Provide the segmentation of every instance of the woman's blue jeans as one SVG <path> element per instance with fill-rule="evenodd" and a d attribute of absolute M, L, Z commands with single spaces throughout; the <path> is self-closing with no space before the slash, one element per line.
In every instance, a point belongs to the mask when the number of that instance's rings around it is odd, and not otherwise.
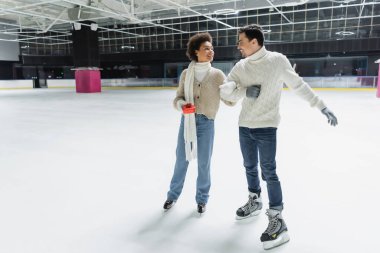
<path fill-rule="evenodd" d="M 210 173 L 211 156 L 212 156 L 214 137 L 214 119 L 209 119 L 205 116 L 201 114 L 195 114 L 196 121 L 197 141 L 197 151 L 198 173 L 196 188 L 196 202 L 205 204 L 208 202 L 210 186 L 211 186 Z M 167 200 L 177 200 L 179 197 L 182 191 L 189 163 L 186 159 L 184 136 L 184 118 L 182 115 L 178 136 L 176 155 L 176 159 L 173 176 L 170 185 L 170 189 L 167 194 Z"/>
<path fill-rule="evenodd" d="M 244 161 L 244 166 L 246 170 L 246 174 L 248 185 L 248 190 L 253 193 L 260 193 L 261 191 L 258 169 L 258 164 L 260 160 L 261 173 L 262 179 L 267 182 L 267 186 L 269 201 L 269 208 L 279 210 L 283 210 L 282 194 L 281 185 L 278 177 L 276 173 L 276 145 L 277 143 L 276 138 L 277 128 L 253 128 L 239 127 L 239 132 L 240 146 Z"/>

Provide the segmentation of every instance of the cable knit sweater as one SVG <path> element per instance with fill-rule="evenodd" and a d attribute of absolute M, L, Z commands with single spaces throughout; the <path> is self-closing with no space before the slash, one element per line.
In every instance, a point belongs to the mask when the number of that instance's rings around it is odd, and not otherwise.
<path fill-rule="evenodd" d="M 204 77 L 202 81 L 198 82 L 195 77 L 193 89 L 194 87 L 194 102 L 196 109 L 196 113 L 205 115 L 208 119 L 215 119 L 220 103 L 220 93 L 219 86 L 222 85 L 225 79 L 225 75 L 221 70 L 211 67 Z M 178 101 L 185 101 L 184 90 L 184 85 L 187 69 L 182 72 L 180 79 L 179 85 L 177 91 L 176 96 L 173 102 L 174 107 L 178 110 Z M 231 106 L 235 104 L 232 102 L 222 101 Z"/>
<path fill-rule="evenodd" d="M 226 81 L 233 81 L 237 84 L 237 88 L 228 96 L 222 94 L 222 98 L 228 101 L 235 102 L 244 97 L 242 104 L 242 109 L 239 118 L 239 126 L 251 128 L 255 128 L 278 127 L 280 120 L 279 105 L 284 82 L 290 88 L 294 90 L 297 95 L 309 102 L 311 106 L 315 106 L 321 110 L 327 106 L 324 103 L 293 69 L 288 59 L 280 53 L 268 51 L 263 46 L 259 51 L 248 57 L 239 61 L 233 68 L 228 76 Z M 257 99 L 253 99 L 245 97 L 245 89 L 252 85 L 261 85 L 260 93 Z"/>

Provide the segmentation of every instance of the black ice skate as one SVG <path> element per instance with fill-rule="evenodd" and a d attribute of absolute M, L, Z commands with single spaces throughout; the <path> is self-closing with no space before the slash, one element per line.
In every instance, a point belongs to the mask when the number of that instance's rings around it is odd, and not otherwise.
<path fill-rule="evenodd" d="M 247 218 L 258 215 L 261 211 L 262 207 L 262 204 L 261 197 L 257 196 L 259 195 L 255 193 L 250 193 L 248 201 L 245 205 L 239 208 L 236 212 L 236 219 L 239 220 Z"/>
<path fill-rule="evenodd" d="M 287 227 L 282 217 L 281 212 L 281 211 L 271 209 L 267 209 L 266 213 L 268 217 L 269 221 L 268 227 L 267 228 L 263 234 L 262 234 L 260 239 L 263 243 L 263 246 L 265 250 L 270 249 L 281 245 L 289 241 L 290 240 Z"/>
<path fill-rule="evenodd" d="M 163 207 L 165 210 L 169 210 L 175 203 L 175 201 L 171 200 L 166 200 Z"/>
<path fill-rule="evenodd" d="M 206 204 L 200 203 L 197 205 L 197 210 L 199 214 L 201 214 L 205 212 L 206 210 Z"/>

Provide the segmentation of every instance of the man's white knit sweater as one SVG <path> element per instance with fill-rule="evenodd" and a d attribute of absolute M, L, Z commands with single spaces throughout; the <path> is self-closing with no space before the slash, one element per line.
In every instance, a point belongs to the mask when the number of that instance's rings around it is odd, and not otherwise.
<path fill-rule="evenodd" d="M 231 93 L 227 94 L 221 90 L 221 97 L 227 101 L 236 102 L 243 97 L 242 108 L 239 119 L 239 126 L 251 128 L 255 128 L 278 127 L 280 120 L 279 107 L 282 89 L 284 83 L 290 88 L 294 90 L 299 96 L 309 102 L 311 106 L 315 106 L 321 110 L 327 106 L 324 103 L 293 69 L 288 59 L 280 53 L 268 51 L 263 46 L 260 50 L 248 57 L 239 61 L 231 71 L 227 78 L 226 82 L 235 82 L 237 87 Z M 253 85 L 260 85 L 261 89 L 258 98 L 254 99 L 246 97 L 246 88 Z"/>

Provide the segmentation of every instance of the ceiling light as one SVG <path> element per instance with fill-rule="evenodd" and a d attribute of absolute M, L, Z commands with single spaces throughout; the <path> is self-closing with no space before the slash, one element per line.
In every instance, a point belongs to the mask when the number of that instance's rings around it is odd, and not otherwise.
<path fill-rule="evenodd" d="M 240 11 L 233 9 L 222 9 L 214 11 L 214 14 L 219 15 L 234 15 L 238 13 Z"/>
<path fill-rule="evenodd" d="M 347 4 L 356 0 L 329 0 L 332 2 L 344 4 Z"/>
<path fill-rule="evenodd" d="M 128 49 L 133 49 L 136 47 L 132 46 L 128 46 L 124 45 L 125 46 L 121 46 L 121 49 L 130 48 Z"/>
<path fill-rule="evenodd" d="M 98 28 L 98 24 L 94 23 L 91 23 L 90 28 L 92 31 L 96 31 Z"/>
<path fill-rule="evenodd" d="M 350 35 L 354 35 L 355 33 L 354 32 L 346 31 L 339 31 L 341 32 L 337 32 L 334 34 L 339 35 L 346 36 Z"/>
<path fill-rule="evenodd" d="M 284 6 L 288 7 L 301 5 L 306 3 L 310 0 L 292 0 L 289 2 L 284 1 L 287 2 L 282 5 L 283 6 Z"/>
<path fill-rule="evenodd" d="M 81 24 L 79 23 L 74 23 L 74 30 L 81 30 Z"/>

